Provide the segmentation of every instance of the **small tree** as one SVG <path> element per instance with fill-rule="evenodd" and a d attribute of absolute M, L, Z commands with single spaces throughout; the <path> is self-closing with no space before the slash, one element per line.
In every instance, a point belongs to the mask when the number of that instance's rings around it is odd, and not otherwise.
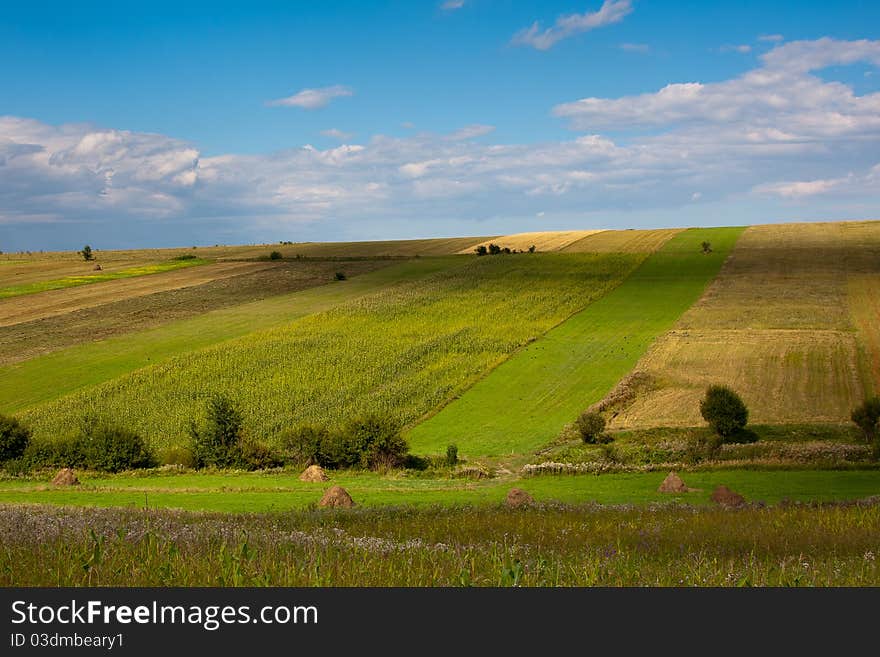
<path fill-rule="evenodd" d="M 595 443 L 599 442 L 607 423 L 601 414 L 594 412 L 584 412 L 577 419 L 575 424 L 578 432 L 584 443 Z"/>
<path fill-rule="evenodd" d="M 409 449 L 407 442 L 401 435 L 398 424 L 389 417 L 371 414 L 350 422 L 343 431 L 343 440 L 353 461 L 357 458 L 357 462 L 352 464 L 371 469 L 400 466 L 403 462 Z"/>
<path fill-rule="evenodd" d="M 474 249 L 475 252 L 477 256 L 483 256 L 487 255 L 488 251 L 486 245 L 480 245 Z"/>
<path fill-rule="evenodd" d="M 866 400 L 852 411 L 851 418 L 854 423 L 862 430 L 865 440 L 873 445 L 873 459 L 880 459 L 880 397 L 873 397 Z"/>
<path fill-rule="evenodd" d="M 21 457 L 25 451 L 29 443 L 30 437 L 30 430 L 25 426 L 19 423 L 17 419 L 8 416 L 0 415 L 0 462 L 2 462 Z"/>
<path fill-rule="evenodd" d="M 704 254 L 708 254 L 712 252 L 711 242 L 707 241 L 703 241 L 701 244 L 702 252 Z"/>
<path fill-rule="evenodd" d="M 723 439 L 728 440 L 744 429 L 748 420 L 748 410 L 745 404 L 738 394 L 728 387 L 717 385 L 712 385 L 707 389 L 706 394 L 700 405 L 700 411 L 702 416 L 708 423 L 713 431 Z"/>
<path fill-rule="evenodd" d="M 530 247 L 529 245 L 528 252 L 531 253 L 535 253 L 536 249 L 536 247 L 535 245 L 531 245 Z"/>
<path fill-rule="evenodd" d="M 85 261 L 90 261 L 94 259 L 92 248 L 88 244 L 83 247 L 83 249 L 77 253 L 82 256 Z"/>
<path fill-rule="evenodd" d="M 342 272 L 336 272 L 334 277 L 336 281 L 343 281 L 347 279 L 346 273 Z"/>
<path fill-rule="evenodd" d="M 277 251 L 272 251 L 269 256 L 270 261 L 271 260 L 278 260 L 283 259 L 283 256 L 281 252 Z"/>
<path fill-rule="evenodd" d="M 457 445 L 451 444 L 447 446 L 445 460 L 446 466 L 455 466 L 458 462 L 458 450 Z"/>
<path fill-rule="evenodd" d="M 209 399 L 207 407 L 207 421 L 204 427 L 199 428 L 193 423 L 190 428 L 193 445 L 192 449 L 198 467 L 213 465 L 220 467 L 234 465 L 239 459 L 238 448 L 243 436 L 243 426 L 241 413 L 230 399 L 217 393 Z"/>

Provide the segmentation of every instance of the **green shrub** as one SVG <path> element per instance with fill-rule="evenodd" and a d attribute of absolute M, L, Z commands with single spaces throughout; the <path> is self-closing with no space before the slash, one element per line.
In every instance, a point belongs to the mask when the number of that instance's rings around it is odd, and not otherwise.
<path fill-rule="evenodd" d="M 322 457 L 323 451 L 327 446 L 329 435 L 327 429 L 305 425 L 284 431 L 280 437 L 280 441 L 285 459 L 291 463 L 303 467 L 316 464 L 324 465 L 327 461 Z"/>
<path fill-rule="evenodd" d="M 866 400 L 852 411 L 851 418 L 854 423 L 860 428 L 867 442 L 871 442 L 875 440 L 880 432 L 880 397 L 873 397 Z"/>
<path fill-rule="evenodd" d="M 182 466 L 188 468 L 196 468 L 196 459 L 191 449 L 187 447 L 179 447 L 171 447 L 163 451 L 160 456 L 160 461 L 162 465 L 173 465 Z"/>
<path fill-rule="evenodd" d="M 213 466 L 222 467 L 236 466 L 240 455 L 236 452 L 243 435 L 243 426 L 241 414 L 233 402 L 227 397 L 217 394 L 208 399 L 206 421 L 200 429 L 194 422 L 190 427 L 193 453 L 197 467 Z"/>
<path fill-rule="evenodd" d="M 184 261 L 197 259 L 197 255 L 189 253 L 174 257 L 173 260 L 178 261 Z M 195 248 L 197 247 L 192 247 Z"/>
<path fill-rule="evenodd" d="M 583 412 L 577 419 L 575 423 L 576 430 L 584 443 L 590 443 L 611 442 L 609 441 L 600 439 L 605 429 L 606 425 L 605 419 L 601 414 L 594 412 Z"/>
<path fill-rule="evenodd" d="M 31 442 L 23 455 L 22 459 L 28 468 L 53 467 L 87 467 L 84 441 L 81 434 L 76 433 L 58 437 L 51 441 Z"/>
<path fill-rule="evenodd" d="M 373 469 L 397 467 L 402 464 L 408 451 L 408 444 L 401 435 L 399 425 L 388 417 L 372 414 L 353 421 L 347 425 L 343 432 L 343 442 L 347 444 L 347 452 L 352 459 L 358 459 L 350 465 Z"/>
<path fill-rule="evenodd" d="M 271 260 L 278 260 L 283 259 L 283 255 L 278 251 L 272 251 L 269 256 L 270 261 Z"/>
<path fill-rule="evenodd" d="M 488 254 L 488 250 L 486 246 L 487 245 L 478 245 L 474 250 L 477 256 L 484 256 Z"/>
<path fill-rule="evenodd" d="M 235 451 L 236 457 L 233 463 L 238 467 L 249 470 L 259 470 L 277 467 L 283 465 L 283 461 L 282 457 L 264 443 L 260 441 L 244 439 L 240 441 L 236 447 Z"/>
<path fill-rule="evenodd" d="M 30 430 L 16 419 L 9 416 L 0 415 L 0 462 L 4 462 L 10 460 L 20 458 L 24 453 L 30 441 Z"/>
<path fill-rule="evenodd" d="M 458 462 L 458 450 L 457 445 L 451 444 L 447 446 L 446 453 L 445 464 L 450 467 L 455 466 Z"/>
<path fill-rule="evenodd" d="M 748 420 L 748 409 L 738 394 L 728 387 L 717 385 L 712 385 L 707 389 L 706 394 L 700 405 L 700 413 L 715 433 L 724 439 L 731 438 L 744 429 Z"/>
<path fill-rule="evenodd" d="M 84 457 L 86 466 L 92 469 L 109 472 L 118 472 L 124 470 L 154 467 L 158 463 L 142 438 L 137 433 L 101 421 L 90 422 L 80 435 L 79 440 Z"/>
<path fill-rule="evenodd" d="M 343 281 L 347 279 L 346 273 L 342 272 L 336 272 L 334 277 L 336 281 Z"/>

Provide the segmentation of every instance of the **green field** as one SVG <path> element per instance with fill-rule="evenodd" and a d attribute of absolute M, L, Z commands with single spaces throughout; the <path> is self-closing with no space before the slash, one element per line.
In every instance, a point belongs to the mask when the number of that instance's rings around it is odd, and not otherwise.
<path fill-rule="evenodd" d="M 201 416 L 207 396 L 224 391 L 241 406 L 250 435 L 269 440 L 284 428 L 303 422 L 335 426 L 361 414 L 382 413 L 409 423 L 467 388 L 477 378 L 511 354 L 619 284 L 641 260 L 643 256 L 620 254 L 525 255 L 485 258 L 468 257 L 464 264 L 415 282 L 393 286 L 319 314 L 310 315 L 287 327 L 252 333 L 237 340 L 165 361 L 21 413 L 39 439 L 50 439 L 76 427 L 84 413 L 92 413 L 136 430 L 158 448 L 187 441 L 190 420 Z M 80 355 L 72 364 L 89 367 Z"/>
<path fill-rule="evenodd" d="M 624 283 L 500 365 L 497 369 L 432 417 L 414 427 L 407 435 L 416 453 L 441 453 L 449 443 L 456 443 L 463 453 L 471 455 L 500 455 L 529 452 L 555 438 L 564 426 L 589 406 L 602 398 L 635 364 L 657 337 L 670 328 L 712 281 L 743 229 L 739 228 L 689 229 L 671 238 L 660 250 L 649 256 Z M 702 255 L 700 245 L 705 239 L 712 243 L 713 253 Z"/>
<path fill-rule="evenodd" d="M 707 504 L 714 486 L 724 484 L 743 494 L 749 501 L 775 503 L 784 499 L 836 501 L 859 499 L 880 494 L 880 471 L 790 470 L 786 471 L 742 470 L 693 471 L 683 475 L 689 485 L 702 491 L 678 495 L 657 493 L 657 489 L 666 472 L 626 474 L 542 476 L 520 479 L 499 479 L 474 480 L 436 476 L 432 478 L 383 476 L 368 472 L 336 472 L 329 483 L 308 483 L 299 481 L 296 473 L 200 473 L 145 476 L 84 476 L 80 487 L 51 487 L 46 480 L 0 480 L 0 503 L 44 503 L 64 505 L 149 507 L 226 512 L 261 512 L 306 508 L 318 502 L 324 490 L 333 484 L 344 486 L 358 505 L 371 507 L 409 505 L 419 506 L 449 504 L 502 504 L 510 487 L 524 488 L 539 502 L 622 504 L 642 504 L 674 500 L 695 504 Z"/>
<path fill-rule="evenodd" d="M 132 333 L 94 343 L 80 345 L 5 367 L 0 368 L 0 412 L 19 412 L 35 405 L 56 399 L 74 391 L 92 386 L 185 353 L 207 347 L 257 331 L 288 323 L 310 314 L 322 312 L 339 305 L 400 283 L 416 280 L 447 268 L 465 264 L 463 257 L 450 256 L 443 258 L 426 258 L 391 264 L 385 268 L 343 281 L 206 313 L 194 318 L 173 322 L 151 329 Z"/>
<path fill-rule="evenodd" d="M 0 299 L 8 298 L 52 290 L 62 289 L 120 279 L 138 277 L 181 269 L 210 263 L 211 259 L 193 258 L 192 259 L 176 260 L 161 263 L 138 266 L 116 271 L 112 271 L 76 276 L 68 276 L 57 279 L 8 286 L 0 288 Z"/>

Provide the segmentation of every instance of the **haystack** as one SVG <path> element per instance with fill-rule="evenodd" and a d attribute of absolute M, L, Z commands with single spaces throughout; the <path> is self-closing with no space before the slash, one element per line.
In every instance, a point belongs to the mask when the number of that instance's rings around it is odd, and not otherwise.
<path fill-rule="evenodd" d="M 657 492 L 666 493 L 683 493 L 688 492 L 691 490 L 675 471 L 670 471 L 659 487 Z"/>
<path fill-rule="evenodd" d="M 718 485 L 711 495 L 711 500 L 720 505 L 726 507 L 738 507 L 744 505 L 746 502 L 745 498 L 741 495 L 733 491 L 724 485 Z"/>
<path fill-rule="evenodd" d="M 512 488 L 507 495 L 506 502 L 507 506 L 514 508 L 532 505 L 535 501 L 533 497 L 530 494 L 523 490 L 518 488 Z"/>
<path fill-rule="evenodd" d="M 348 492 L 343 488 L 339 486 L 333 486 L 326 491 L 319 503 L 320 507 L 353 508 L 355 504 Z"/>
<path fill-rule="evenodd" d="M 299 477 L 299 481 L 310 482 L 321 482 L 328 481 L 329 477 L 319 465 L 311 465 L 302 472 Z"/>
<path fill-rule="evenodd" d="M 56 474 L 51 483 L 56 486 L 71 486 L 77 485 L 81 484 L 71 468 L 63 468 Z"/>

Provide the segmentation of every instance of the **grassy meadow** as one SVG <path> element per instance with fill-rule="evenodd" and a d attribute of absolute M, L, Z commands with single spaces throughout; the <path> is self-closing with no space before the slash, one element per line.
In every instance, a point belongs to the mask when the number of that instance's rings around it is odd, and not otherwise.
<path fill-rule="evenodd" d="M 356 504 L 363 507 L 408 506 L 419 507 L 448 504 L 500 505 L 511 487 L 521 488 L 543 503 L 649 504 L 673 501 L 707 507 L 710 495 L 716 485 L 724 484 L 744 495 L 749 502 L 775 504 L 784 501 L 847 501 L 872 497 L 880 491 L 879 470 L 818 470 L 807 467 L 799 469 L 701 469 L 681 474 L 689 486 L 700 490 L 681 494 L 658 493 L 658 488 L 667 471 L 531 476 L 502 475 L 478 480 L 451 476 L 451 471 L 419 475 L 348 471 L 331 473 L 330 482 L 301 482 L 297 472 L 199 472 L 170 470 L 150 473 L 83 474 L 80 487 L 52 487 L 47 477 L 11 478 L 0 480 L 0 503 L 42 503 L 55 505 L 166 508 L 241 513 L 304 509 L 315 506 L 329 485 L 342 485 L 352 496 Z"/>

